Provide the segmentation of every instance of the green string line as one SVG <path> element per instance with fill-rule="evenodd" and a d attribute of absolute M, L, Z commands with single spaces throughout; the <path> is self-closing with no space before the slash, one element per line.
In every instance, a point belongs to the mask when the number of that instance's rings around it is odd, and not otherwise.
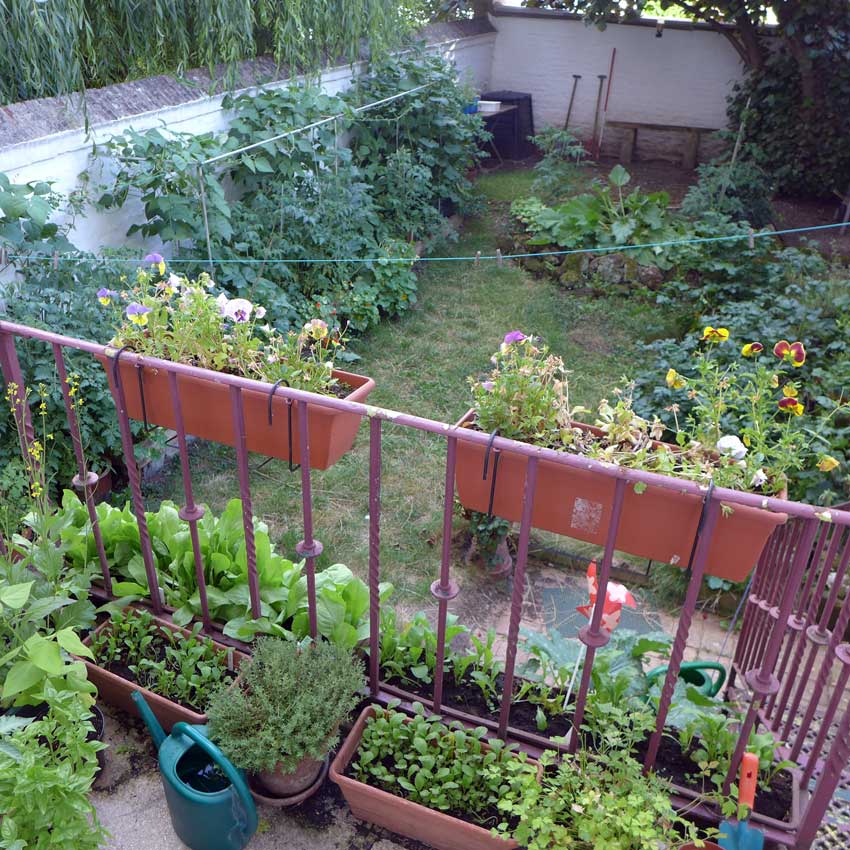
<path fill-rule="evenodd" d="M 582 248 L 514 254 L 496 254 L 448 257 L 418 257 L 414 259 L 402 257 L 355 258 L 303 258 L 293 259 L 275 258 L 269 259 L 247 258 L 173 258 L 165 261 L 169 264 L 241 264 L 275 265 L 286 264 L 374 263 L 381 264 L 396 262 L 408 264 L 415 262 L 458 262 L 497 261 L 539 257 L 618 252 L 669 247 L 680 245 L 691 245 L 760 238 L 849 227 L 847 223 L 832 224 L 708 237 L 698 237 L 690 239 L 628 245 Z M 96 262 L 104 261 L 137 264 L 142 264 L 143 260 L 132 258 L 115 258 L 97 257 L 83 258 L 67 255 L 5 254 L 7 260 L 40 260 L 58 262 L 82 262 L 84 258 Z"/>

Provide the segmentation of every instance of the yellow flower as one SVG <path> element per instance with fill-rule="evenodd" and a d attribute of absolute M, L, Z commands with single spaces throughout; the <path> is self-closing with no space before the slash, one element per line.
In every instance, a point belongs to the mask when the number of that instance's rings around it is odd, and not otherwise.
<path fill-rule="evenodd" d="M 764 347 L 760 342 L 751 342 L 743 345 L 741 352 L 744 357 L 752 357 L 756 356 L 763 351 Z"/>
<path fill-rule="evenodd" d="M 839 467 L 840 465 L 839 461 L 830 455 L 824 455 L 817 464 L 817 468 L 822 472 L 827 473 Z"/>
<path fill-rule="evenodd" d="M 772 378 L 771 379 L 771 384 L 770 384 L 773 389 L 778 388 L 779 384 L 779 378 L 778 374 L 773 374 Z"/>
<path fill-rule="evenodd" d="M 715 328 L 711 326 L 705 326 L 701 340 L 715 343 L 719 343 L 728 340 L 730 333 L 728 329 L 723 327 Z"/>
<path fill-rule="evenodd" d="M 782 390 L 784 398 L 798 398 L 798 390 L 792 383 L 788 383 L 783 386 Z"/>
<path fill-rule="evenodd" d="M 686 379 L 674 369 L 669 368 L 665 379 L 668 387 L 675 389 L 682 389 L 686 384 Z"/>

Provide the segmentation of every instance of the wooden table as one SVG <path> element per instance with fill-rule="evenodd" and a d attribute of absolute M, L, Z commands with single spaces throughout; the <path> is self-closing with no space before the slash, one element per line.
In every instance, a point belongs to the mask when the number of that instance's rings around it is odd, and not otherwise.
<path fill-rule="evenodd" d="M 696 167 L 700 136 L 703 133 L 717 132 L 717 128 L 698 127 L 694 126 L 658 124 L 642 122 L 607 120 L 605 126 L 626 130 L 620 151 L 620 162 L 624 164 L 631 163 L 637 142 L 638 130 L 648 130 L 668 132 L 675 131 L 687 133 L 686 141 L 682 156 L 682 167 L 691 171 Z"/>

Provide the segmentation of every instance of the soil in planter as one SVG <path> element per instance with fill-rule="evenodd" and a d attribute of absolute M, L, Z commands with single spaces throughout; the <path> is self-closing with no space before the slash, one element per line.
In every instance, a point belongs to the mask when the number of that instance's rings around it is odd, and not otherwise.
<path fill-rule="evenodd" d="M 133 660 L 129 658 L 127 653 L 122 652 L 121 657 L 105 664 L 96 659 L 98 666 L 128 681 L 150 690 L 155 690 L 146 680 L 140 680 L 129 667 Z M 146 657 L 157 662 L 162 662 L 166 657 L 166 643 L 156 634 L 146 650 Z M 182 701 L 168 694 L 159 694 L 181 706 L 199 714 L 205 714 L 207 706 Z M 228 669 L 224 675 L 225 679 L 232 681 L 236 676 L 235 672 Z"/>
<path fill-rule="evenodd" d="M 699 769 L 686 752 L 682 750 L 678 740 L 665 734 L 661 739 L 655 766 L 656 772 L 661 776 L 684 788 L 700 793 L 709 793 L 715 790 L 713 785 L 703 781 L 697 776 Z M 793 797 L 793 776 L 788 770 L 782 770 L 774 777 L 769 789 L 758 787 L 754 803 L 754 811 L 758 814 L 780 821 L 789 822 L 792 813 Z M 637 756 L 642 761 L 648 749 L 648 739 L 637 748 Z"/>
<path fill-rule="evenodd" d="M 498 710 L 491 710 L 480 688 L 468 676 L 458 685 L 452 676 L 446 676 L 443 688 L 443 703 L 447 706 L 481 718 L 498 721 Z M 572 712 L 553 716 L 547 715 L 548 724 L 546 729 L 542 731 L 537 726 L 537 704 L 524 700 L 512 705 L 510 716 L 510 726 L 518 730 L 548 738 L 554 738 L 567 735 L 571 729 L 572 719 Z M 431 699 L 433 695 L 433 684 L 413 684 L 395 677 L 386 681 L 388 685 L 409 691 L 425 699 Z M 504 685 L 504 676 L 500 673 L 496 680 L 497 690 L 500 694 Z"/>

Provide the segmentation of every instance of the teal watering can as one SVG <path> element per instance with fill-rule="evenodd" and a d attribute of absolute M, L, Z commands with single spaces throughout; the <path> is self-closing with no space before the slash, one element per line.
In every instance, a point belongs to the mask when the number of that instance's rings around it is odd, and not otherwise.
<path fill-rule="evenodd" d="M 243 850 L 257 829 L 258 821 L 255 804 L 242 774 L 206 736 L 206 727 L 177 722 L 167 737 L 141 693 L 134 691 L 132 697 L 157 746 L 160 772 L 173 827 L 180 840 L 191 850 Z"/>
<path fill-rule="evenodd" d="M 712 697 L 716 696 L 724 684 L 726 677 L 726 668 L 721 664 L 716 662 L 695 661 L 681 663 L 678 678 L 688 684 L 696 687 L 699 692 L 705 696 Z M 658 678 L 666 675 L 668 667 L 664 665 L 653 669 L 647 672 L 647 679 L 650 684 Z M 712 676 L 710 672 L 716 672 L 717 676 Z"/>

